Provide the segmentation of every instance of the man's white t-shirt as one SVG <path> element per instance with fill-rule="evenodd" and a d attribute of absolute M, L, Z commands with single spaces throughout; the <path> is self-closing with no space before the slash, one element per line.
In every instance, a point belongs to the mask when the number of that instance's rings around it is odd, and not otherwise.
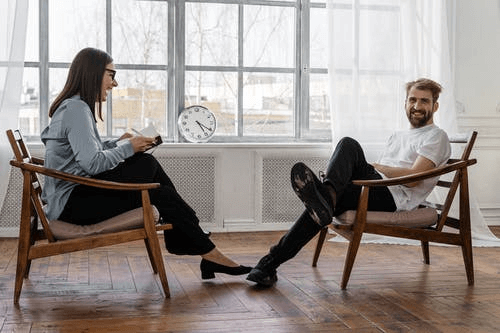
<path fill-rule="evenodd" d="M 451 148 L 448 137 L 445 131 L 433 124 L 418 128 L 412 128 L 408 130 L 395 132 L 389 139 L 385 149 L 378 162 L 379 164 L 391 166 L 395 167 L 410 168 L 418 157 L 420 155 L 432 161 L 436 166 L 440 166 L 446 163 L 451 154 Z M 416 187 L 407 187 L 402 185 L 392 186 L 388 187 L 394 199 L 398 211 L 401 210 L 411 210 L 417 208 L 427 197 L 431 193 L 439 178 L 435 177 L 421 182 Z M 385 175 L 381 174 L 383 178 L 387 178 Z"/>

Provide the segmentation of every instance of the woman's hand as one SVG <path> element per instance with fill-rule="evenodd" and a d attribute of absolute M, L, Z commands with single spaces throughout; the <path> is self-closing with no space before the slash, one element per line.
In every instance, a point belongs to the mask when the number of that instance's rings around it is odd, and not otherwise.
<path fill-rule="evenodd" d="M 129 138 L 133 137 L 133 135 L 127 132 L 125 132 L 118 140 L 118 141 Z"/>
<path fill-rule="evenodd" d="M 154 145 L 155 139 L 151 137 L 139 136 L 131 136 L 130 139 L 129 139 L 132 145 L 134 152 L 135 153 L 139 152 L 143 152 L 150 148 Z"/>

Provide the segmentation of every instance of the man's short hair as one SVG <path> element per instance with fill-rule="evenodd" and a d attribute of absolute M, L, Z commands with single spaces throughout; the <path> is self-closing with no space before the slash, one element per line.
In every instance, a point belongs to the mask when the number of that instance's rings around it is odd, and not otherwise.
<path fill-rule="evenodd" d="M 442 86 L 436 82 L 432 80 L 424 78 L 420 78 L 420 79 L 406 83 L 406 97 L 408 97 L 409 92 L 413 87 L 420 90 L 430 90 L 433 97 L 433 102 L 436 103 L 442 90 Z"/>

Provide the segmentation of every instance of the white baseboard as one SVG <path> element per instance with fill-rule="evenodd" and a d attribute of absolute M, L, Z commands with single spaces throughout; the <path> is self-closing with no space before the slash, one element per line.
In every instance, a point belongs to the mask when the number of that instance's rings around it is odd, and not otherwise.
<path fill-rule="evenodd" d="M 1 228 L 0 229 L 0 238 L 18 238 L 19 234 L 19 228 L 17 227 L 3 227 Z"/>
<path fill-rule="evenodd" d="M 252 231 L 256 229 L 256 223 L 254 219 L 224 219 L 223 224 L 223 229 L 229 232 L 242 231 Z"/>
<path fill-rule="evenodd" d="M 494 207 L 481 207 L 480 210 L 487 225 L 492 226 L 500 226 L 500 208 Z"/>
<path fill-rule="evenodd" d="M 293 224 L 292 222 L 288 223 L 258 223 L 252 219 L 225 219 L 222 228 L 215 226 L 211 223 L 210 225 L 201 223 L 200 226 L 205 230 L 213 232 L 245 232 L 268 231 L 285 231 L 289 229 Z"/>

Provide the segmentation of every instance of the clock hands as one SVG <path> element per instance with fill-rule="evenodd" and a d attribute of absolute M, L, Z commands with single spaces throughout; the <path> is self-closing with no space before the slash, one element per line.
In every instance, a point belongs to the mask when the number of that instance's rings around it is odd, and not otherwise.
<path fill-rule="evenodd" d="M 207 134 L 205 130 L 206 128 L 208 131 L 212 131 L 212 128 L 210 128 L 201 123 L 197 120 L 196 119 L 196 123 L 200 126 L 200 128 L 203 130 L 204 134 L 208 135 Z"/>

